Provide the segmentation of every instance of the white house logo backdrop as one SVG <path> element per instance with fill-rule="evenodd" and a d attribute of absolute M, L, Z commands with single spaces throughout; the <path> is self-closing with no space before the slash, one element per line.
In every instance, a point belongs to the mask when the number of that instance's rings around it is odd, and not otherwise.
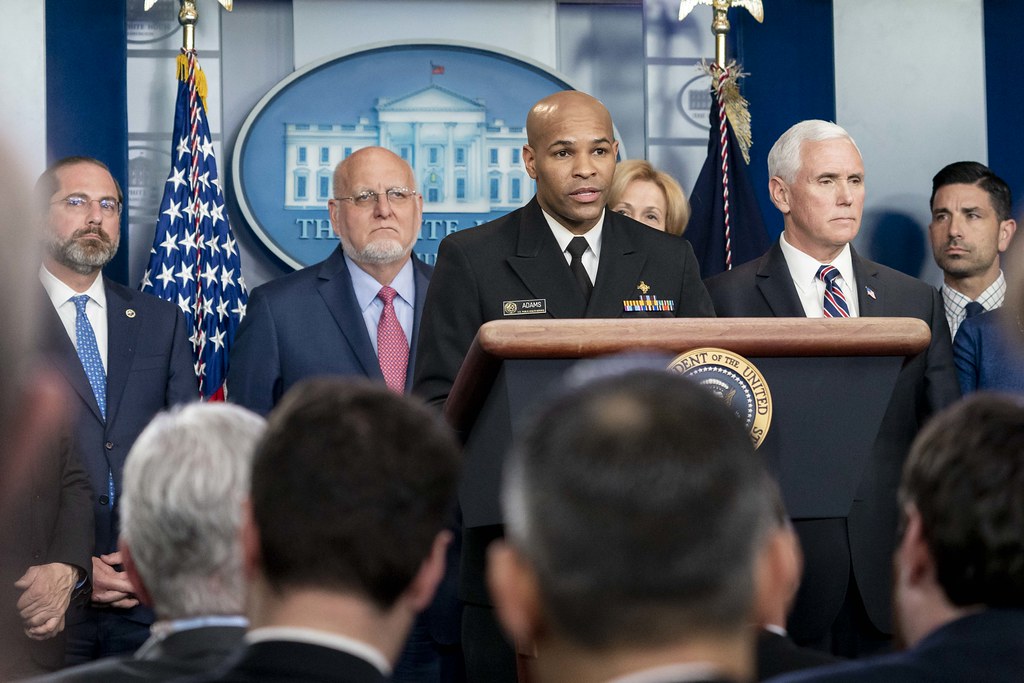
<path fill-rule="evenodd" d="M 491 220 L 527 203 L 536 189 L 522 162 L 521 149 L 526 142 L 525 119 L 530 105 L 550 93 L 571 88 L 562 78 L 531 62 L 473 46 L 453 44 L 402 44 L 375 47 L 337 56 L 296 71 L 272 89 L 251 112 L 240 133 L 233 158 L 234 187 L 242 212 L 260 240 L 285 263 L 297 269 L 324 259 L 338 244 L 330 226 L 326 205 L 331 196 L 333 168 L 359 148 L 380 145 L 393 151 L 412 165 L 424 200 L 424 221 L 415 250 L 422 260 L 433 263 L 439 241 L 447 234 Z"/>

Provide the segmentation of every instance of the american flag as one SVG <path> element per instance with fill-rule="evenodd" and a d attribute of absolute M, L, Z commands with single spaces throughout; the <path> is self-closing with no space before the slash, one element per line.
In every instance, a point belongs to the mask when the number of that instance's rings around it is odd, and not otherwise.
<path fill-rule="evenodd" d="M 207 400 L 223 400 L 229 352 L 238 324 L 245 315 L 247 292 L 241 273 L 238 248 L 225 215 L 225 205 L 204 105 L 205 78 L 197 62 L 195 52 L 183 50 L 178 59 L 178 89 L 172 141 L 172 166 L 161 203 L 149 264 L 141 284 L 142 291 L 154 294 L 178 305 L 184 313 L 191 335 L 194 363 L 202 397 Z"/>

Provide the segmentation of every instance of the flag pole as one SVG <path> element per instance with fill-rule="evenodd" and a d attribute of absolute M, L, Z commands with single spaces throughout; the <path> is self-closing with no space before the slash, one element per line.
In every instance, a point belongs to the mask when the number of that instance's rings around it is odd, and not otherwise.
<path fill-rule="evenodd" d="M 195 26 L 199 17 L 196 0 L 179 0 L 180 6 L 178 20 L 183 29 L 183 40 L 182 45 L 184 50 L 190 52 L 195 51 Z M 220 4 L 229 12 L 233 9 L 233 0 L 219 0 Z M 144 11 L 147 11 L 160 0 L 145 0 Z"/>

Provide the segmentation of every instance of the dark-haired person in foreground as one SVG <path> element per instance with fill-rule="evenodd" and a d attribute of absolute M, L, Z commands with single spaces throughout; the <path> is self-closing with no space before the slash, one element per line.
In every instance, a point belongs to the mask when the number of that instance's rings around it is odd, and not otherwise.
<path fill-rule="evenodd" d="M 509 457 L 502 495 L 507 537 L 492 546 L 489 556 L 489 583 L 501 624 L 516 641 L 536 644 L 535 675 L 539 683 L 745 681 L 753 675 L 753 630 L 749 627 L 755 592 L 755 564 L 772 521 L 766 471 L 737 417 L 691 381 L 665 372 L 640 371 L 630 375 L 597 380 L 562 395 L 537 414 Z"/>
<path fill-rule="evenodd" d="M 992 683 L 1024 681 L 1024 401 L 997 394 L 976 394 L 937 415 L 920 434 L 908 458 L 899 494 L 902 511 L 902 537 L 895 555 L 895 607 L 898 630 L 909 649 L 899 653 L 778 679 L 789 683 L 896 681 L 901 683 L 982 681 Z"/>
<path fill-rule="evenodd" d="M 388 678 L 417 613 L 428 605 L 444 572 L 445 548 L 452 534 L 445 529 L 458 476 L 458 451 L 452 437 L 431 411 L 379 384 L 327 378 L 301 381 L 290 390 L 270 416 L 267 432 L 255 455 L 249 513 L 243 531 L 251 626 L 244 651 L 211 681 L 329 681 L 344 683 L 384 682 Z"/>

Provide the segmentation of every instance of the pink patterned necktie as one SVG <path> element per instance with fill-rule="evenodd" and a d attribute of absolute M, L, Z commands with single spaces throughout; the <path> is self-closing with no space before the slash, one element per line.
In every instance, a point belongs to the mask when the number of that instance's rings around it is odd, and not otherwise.
<path fill-rule="evenodd" d="M 377 335 L 379 364 L 388 388 L 398 393 L 403 393 L 405 388 L 409 351 L 408 341 L 395 313 L 393 302 L 398 293 L 391 286 L 383 286 L 377 296 L 385 303 L 378 325 Z"/>

